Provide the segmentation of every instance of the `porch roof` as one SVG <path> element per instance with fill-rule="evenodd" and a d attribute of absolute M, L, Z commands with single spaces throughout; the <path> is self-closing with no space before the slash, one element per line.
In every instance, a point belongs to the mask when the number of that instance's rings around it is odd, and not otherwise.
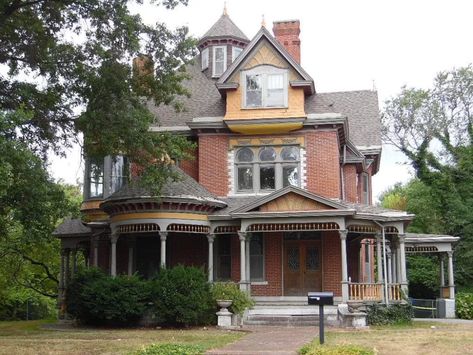
<path fill-rule="evenodd" d="M 88 236 L 92 235 L 92 229 L 84 224 L 80 219 L 76 219 L 66 218 L 56 229 L 53 233 L 54 236 L 61 237 L 73 237 Z"/>

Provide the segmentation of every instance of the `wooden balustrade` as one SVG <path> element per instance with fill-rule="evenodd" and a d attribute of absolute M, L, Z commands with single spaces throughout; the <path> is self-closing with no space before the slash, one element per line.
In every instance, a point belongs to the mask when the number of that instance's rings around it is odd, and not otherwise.
<path fill-rule="evenodd" d="M 382 301 L 383 297 L 383 289 L 384 285 L 380 283 L 349 283 L 349 301 Z M 402 298 L 402 296 L 400 284 L 388 284 L 388 290 L 389 300 L 400 301 Z"/>

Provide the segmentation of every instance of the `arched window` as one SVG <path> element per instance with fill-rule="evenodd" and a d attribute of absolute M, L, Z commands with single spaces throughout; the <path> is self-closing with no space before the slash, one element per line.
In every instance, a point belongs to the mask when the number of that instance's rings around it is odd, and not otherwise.
<path fill-rule="evenodd" d="M 242 147 L 236 151 L 235 168 L 235 186 L 237 192 L 258 192 L 273 191 L 291 185 L 296 186 L 300 185 L 299 169 L 300 157 L 298 146 L 266 146 L 262 147 Z"/>

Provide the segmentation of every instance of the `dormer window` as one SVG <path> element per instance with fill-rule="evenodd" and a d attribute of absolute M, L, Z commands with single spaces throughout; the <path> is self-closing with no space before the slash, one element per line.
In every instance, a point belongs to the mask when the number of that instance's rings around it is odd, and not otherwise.
<path fill-rule="evenodd" d="M 204 70 L 208 68 L 209 64 L 209 48 L 206 48 L 202 50 L 201 55 L 201 60 L 202 70 Z"/>
<path fill-rule="evenodd" d="M 232 63 L 234 62 L 239 55 L 243 50 L 242 48 L 238 47 L 232 47 Z"/>
<path fill-rule="evenodd" d="M 226 49 L 227 50 L 226 46 L 217 46 L 213 47 L 213 77 L 220 77 L 225 71 L 226 69 L 227 57 Z"/>
<path fill-rule="evenodd" d="M 287 83 L 287 71 L 284 69 L 277 68 L 270 66 L 263 66 L 261 67 L 257 67 L 242 73 L 241 82 L 244 83 L 243 102 L 244 108 L 260 108 L 287 107 L 288 86 Z"/>

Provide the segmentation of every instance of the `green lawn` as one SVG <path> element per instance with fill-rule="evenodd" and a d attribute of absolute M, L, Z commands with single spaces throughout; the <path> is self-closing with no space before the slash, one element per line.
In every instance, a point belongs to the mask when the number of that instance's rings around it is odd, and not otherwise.
<path fill-rule="evenodd" d="M 180 343 L 200 345 L 206 349 L 216 348 L 239 339 L 245 333 L 224 331 L 213 328 L 195 328 L 187 330 L 161 329 L 96 329 L 88 328 L 61 330 L 51 330 L 40 328 L 49 321 L 21 321 L 19 322 L 0 322 L 0 354 L 128 354 L 152 343 Z"/>
<path fill-rule="evenodd" d="M 344 354 L 348 352 L 336 352 L 337 346 L 343 346 L 355 348 L 360 347 L 370 350 L 375 354 L 417 355 L 424 354 L 439 354 L 443 355 L 452 354 L 473 354 L 473 324 L 451 324 L 439 323 L 415 322 L 411 325 L 374 327 L 364 330 L 326 329 L 324 350 L 333 350 L 333 352 L 321 351 L 316 338 L 312 344 L 312 351 L 307 354 Z M 350 352 L 350 354 L 362 354 L 360 353 Z"/>

